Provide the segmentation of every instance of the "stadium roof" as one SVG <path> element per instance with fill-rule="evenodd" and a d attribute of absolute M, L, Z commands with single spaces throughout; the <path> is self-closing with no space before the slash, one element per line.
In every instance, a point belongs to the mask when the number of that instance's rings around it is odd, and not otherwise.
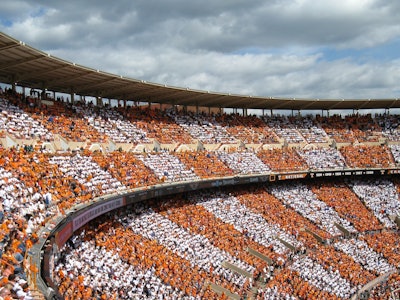
<path fill-rule="evenodd" d="M 11 84 L 15 83 L 20 86 L 69 94 L 73 93 L 84 96 L 91 96 L 112 99 L 127 100 L 193 106 L 229 108 L 285 109 L 303 110 L 308 109 L 364 109 L 387 108 L 400 108 L 400 99 L 306 99 L 267 97 L 210 92 L 169 86 L 138 80 L 104 72 L 86 67 L 54 57 L 0 32 L 0 82 Z"/>

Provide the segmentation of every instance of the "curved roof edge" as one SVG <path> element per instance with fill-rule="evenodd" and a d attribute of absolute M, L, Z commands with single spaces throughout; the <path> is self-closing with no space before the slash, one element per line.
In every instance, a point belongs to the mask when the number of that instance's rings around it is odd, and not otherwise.
<path fill-rule="evenodd" d="M 86 67 L 58 58 L 29 46 L 5 34 L 0 31 L 0 82 L 11 84 L 16 83 L 21 86 L 37 89 L 45 89 L 62 93 L 74 93 L 80 95 L 122 100 L 127 100 L 177 105 L 192 106 L 226 108 L 271 109 L 307 110 L 320 109 L 359 109 L 400 108 L 400 99 L 311 99 L 268 97 L 211 92 L 179 87 L 174 87 L 121 76 Z"/>

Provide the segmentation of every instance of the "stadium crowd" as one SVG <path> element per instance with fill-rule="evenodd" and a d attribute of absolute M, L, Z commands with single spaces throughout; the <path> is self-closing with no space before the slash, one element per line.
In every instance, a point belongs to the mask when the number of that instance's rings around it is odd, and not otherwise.
<path fill-rule="evenodd" d="M 179 195 L 159 202 L 140 203 L 126 212 L 117 211 L 88 225 L 67 243 L 55 268 L 55 282 L 65 299 L 130 299 L 134 298 L 197 299 L 225 299 L 230 292 L 246 298 L 251 293 L 259 299 L 292 299 L 297 298 L 320 299 L 347 299 L 365 284 L 378 276 L 399 269 L 398 231 L 393 218 L 400 210 L 399 183 L 389 177 L 324 181 L 280 183 L 206 191 L 183 198 Z M 3 140 L 7 135 L 16 141 L 25 140 L 30 144 L 0 149 L 0 267 L 1 271 L 0 296 L 4 299 L 33 299 L 33 293 L 28 286 L 28 273 L 37 271 L 23 258 L 38 239 L 37 230 L 51 218 L 64 213 L 74 206 L 106 194 L 128 192 L 131 188 L 145 187 L 159 183 L 187 181 L 213 177 L 313 169 L 339 169 L 347 167 L 390 168 L 398 163 L 398 145 L 350 145 L 338 148 L 328 147 L 301 148 L 299 144 L 326 143 L 333 138 L 337 143 L 376 142 L 389 131 L 397 133 L 396 120 L 388 117 L 383 123 L 368 116 L 314 118 L 272 116 L 264 118 L 186 113 L 169 110 L 165 112 L 148 108 L 98 108 L 80 103 L 71 104 L 55 101 L 53 106 L 41 105 L 12 93 L 0 101 L 0 129 Z M 285 146 L 274 150 L 247 150 L 175 152 L 163 150 L 146 153 L 89 151 L 87 146 L 93 143 L 105 144 L 109 139 L 116 143 L 148 144 L 156 140 L 162 144 L 190 144 L 197 139 L 204 143 L 259 143 L 274 144 L 285 140 Z M 67 149 L 53 153 L 44 147 L 36 147 L 34 143 L 53 142 L 61 135 L 66 141 L 85 142 L 85 148 Z M 379 285 L 371 295 L 387 295 L 389 290 Z M 247 248 L 254 249 L 269 259 L 265 260 L 250 255 Z M 398 274 L 393 274 L 388 282 L 394 287 L 398 287 Z M 219 286 L 223 292 L 216 292 L 212 284 Z M 230 265 L 240 268 L 239 272 Z"/>
<path fill-rule="evenodd" d="M 357 234 L 357 238 L 347 238 L 342 235 L 334 237 L 328 234 L 328 244 L 322 244 L 315 239 L 301 237 L 308 234 L 297 227 L 299 233 L 292 237 L 277 223 L 273 223 L 267 219 L 261 211 L 243 205 L 239 198 L 249 197 L 248 203 L 252 202 L 252 189 L 243 194 L 246 189 L 233 188 L 230 194 L 212 191 L 196 195 L 191 195 L 188 199 L 177 196 L 164 200 L 136 204 L 127 211 L 121 211 L 108 216 L 85 228 L 86 232 L 80 234 L 81 243 L 74 242 L 67 245 L 70 250 L 63 251 L 67 257 L 57 267 L 57 272 L 65 275 L 58 278 L 60 285 L 71 287 L 70 279 L 64 279 L 66 274 L 82 275 L 81 283 L 72 290 L 76 293 L 90 288 L 92 295 L 104 293 L 123 299 L 123 295 L 140 292 L 155 296 L 168 288 L 161 284 L 168 273 L 169 294 L 173 300 L 178 294 L 195 299 L 204 297 L 206 291 L 210 293 L 210 299 L 228 296 L 223 294 L 216 294 L 209 284 L 211 282 L 243 297 L 252 293 L 252 288 L 257 289 L 257 299 L 267 299 L 272 295 L 278 299 L 288 299 L 292 297 L 306 297 L 310 299 L 348 299 L 365 284 L 380 275 L 396 269 L 388 260 L 389 256 L 380 253 L 361 239 L 374 238 L 388 240 L 394 237 L 382 234 L 387 231 L 369 231 Z M 97 272 L 92 272 L 93 256 L 89 255 L 86 263 L 82 262 L 81 255 L 85 250 L 88 241 L 102 253 L 106 253 L 107 265 L 116 270 L 147 266 L 139 271 L 148 275 L 143 281 L 129 282 L 132 287 L 127 288 L 126 283 L 116 271 L 108 272 L 109 279 L 114 279 L 112 285 L 102 280 L 102 287 L 93 283 L 98 282 L 94 277 Z M 235 246 L 231 247 L 232 239 L 247 239 L 258 245 L 258 250 L 274 259 L 271 265 L 261 264 L 259 260 L 251 259 Z M 178 276 L 178 265 L 182 264 L 182 259 L 191 265 L 194 274 L 203 274 L 189 283 Z M 262 232 L 268 232 L 273 228 L 279 232 L 279 238 L 294 244 L 297 250 L 284 249 L 278 236 L 267 235 L 267 244 L 258 236 Z M 226 261 L 255 276 L 249 278 L 226 267 Z M 155 288 L 144 292 L 147 279 L 157 283 Z M 267 187 L 263 187 L 263 193 L 278 202 L 283 203 L 268 193 Z M 257 274 L 261 274 L 267 288 L 261 287 Z M 298 215 L 298 219 L 304 223 L 310 222 L 304 216 Z M 161 264 L 166 259 L 164 253 L 169 253 L 169 264 Z M 223 225 L 233 229 L 227 230 L 217 230 Z M 260 224 L 249 224 L 253 219 Z M 306 247 L 302 247 L 302 240 L 306 241 Z M 95 232 L 95 239 L 88 232 Z M 235 212 L 243 218 L 235 218 Z M 126 262 L 131 265 L 123 267 Z M 189 291 L 190 286 L 195 287 Z"/>

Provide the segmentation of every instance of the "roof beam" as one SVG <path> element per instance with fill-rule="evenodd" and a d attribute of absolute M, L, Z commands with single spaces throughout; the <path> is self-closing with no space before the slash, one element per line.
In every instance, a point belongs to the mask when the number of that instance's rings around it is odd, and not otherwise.
<path fill-rule="evenodd" d="M 394 99 L 390 106 L 389 106 L 385 108 L 399 107 L 399 105 L 394 105 L 399 102 L 399 99 L 395 98 L 397 99 Z"/>
<path fill-rule="evenodd" d="M 50 86 L 55 86 L 59 84 L 70 82 L 70 81 L 78 79 L 91 74 L 93 72 L 87 71 L 86 72 L 79 74 L 72 74 L 62 77 L 55 78 L 54 80 L 47 81 L 47 85 Z"/>
<path fill-rule="evenodd" d="M 216 93 L 215 97 L 212 97 L 212 99 L 208 98 L 202 102 L 197 104 L 200 106 L 209 107 L 207 106 L 214 107 L 220 107 L 218 103 L 216 104 L 213 103 L 218 102 L 218 99 L 227 97 L 225 96 L 227 95 L 217 94 Z"/>
<path fill-rule="evenodd" d="M 276 101 L 275 104 L 273 104 L 268 108 L 273 109 L 284 109 L 285 106 L 289 105 L 294 101 L 296 100 L 292 99 L 290 100 L 288 99 L 289 100 L 283 99 L 273 99 Z"/>
<path fill-rule="evenodd" d="M 25 58 L 27 59 L 16 60 L 12 62 L 8 62 L 1 65 L 0 66 L 0 70 L 2 70 L 12 68 L 17 66 L 22 65 L 26 63 L 31 62 L 42 59 L 45 57 L 43 56 L 33 56 L 35 57 Z"/>
<path fill-rule="evenodd" d="M 20 44 L 13 42 L 12 43 L 8 43 L 0 47 L 0 52 L 20 46 Z"/>
<path fill-rule="evenodd" d="M 359 103 L 361 104 L 356 108 L 358 109 L 362 109 L 366 106 L 370 105 L 370 103 L 371 99 L 366 100 Z"/>
<path fill-rule="evenodd" d="M 33 78 L 44 81 L 42 80 L 44 79 L 40 78 L 42 75 L 47 74 L 52 72 L 56 72 L 56 71 L 70 66 L 68 65 L 63 65 L 65 66 L 47 68 L 47 69 L 38 68 L 37 70 L 31 70 L 27 69 L 27 71 L 23 73 L 18 73 L 17 79 L 18 81 L 22 81 L 28 79 Z"/>
<path fill-rule="evenodd" d="M 342 105 L 343 101 L 344 101 L 346 100 L 342 99 L 332 105 L 326 108 L 327 109 L 336 109 L 337 106 Z"/>
<path fill-rule="evenodd" d="M 309 101 L 309 103 L 302 105 L 300 109 L 299 107 L 300 110 L 305 110 L 309 107 L 314 105 L 314 104 L 319 102 L 319 99 L 317 99 L 313 101 Z"/>
<path fill-rule="evenodd" d="M 124 95 L 130 94 L 132 89 L 133 89 L 133 86 L 125 84 L 124 82 L 121 82 L 121 86 L 117 86 L 113 88 L 107 89 L 107 91 L 103 94 L 101 95 L 105 98 L 110 98 L 108 97 L 116 98 L 116 100 L 119 96 Z"/>
<path fill-rule="evenodd" d="M 110 78 L 106 76 L 103 77 L 107 79 L 103 79 L 92 83 L 93 84 L 88 84 L 88 83 L 76 86 L 74 86 L 74 89 L 80 93 L 92 92 L 92 89 L 96 87 L 100 86 L 106 83 L 110 82 L 119 78 L 120 77 L 114 77 Z M 85 75 L 90 75 L 94 72 L 89 72 Z M 80 88 L 84 87 L 83 88 L 83 89 Z"/>
<path fill-rule="evenodd" d="M 146 96 L 152 99 L 153 101 L 158 102 L 163 99 L 165 101 L 166 101 L 170 102 L 172 97 L 174 101 L 175 100 L 177 99 L 175 96 L 183 92 L 180 90 L 175 90 L 171 89 L 165 90 L 164 88 L 160 88 L 152 92 L 150 91 L 153 89 L 148 89 L 146 90 L 151 92 L 149 93 L 145 93 L 145 97 Z M 142 97 L 143 97 L 143 93 L 142 93 L 138 95 L 138 93 L 134 93 L 136 98 L 137 96 Z"/>
<path fill-rule="evenodd" d="M 188 97 L 187 96 L 184 92 L 185 91 L 180 90 L 182 97 L 178 98 L 176 98 L 177 102 L 179 100 L 182 104 L 180 105 L 191 105 L 195 106 L 198 105 L 198 101 L 205 98 L 208 99 L 211 97 L 212 97 L 208 92 L 206 93 L 200 93 L 194 92 L 192 96 Z"/>

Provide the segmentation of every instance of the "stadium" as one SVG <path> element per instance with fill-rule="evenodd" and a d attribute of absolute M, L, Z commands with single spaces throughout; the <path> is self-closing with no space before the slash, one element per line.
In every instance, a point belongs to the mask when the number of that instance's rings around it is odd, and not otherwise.
<path fill-rule="evenodd" d="M 0 99 L 1 265 L 2 273 L 0 295 L 3 299 L 399 299 L 400 279 L 400 246 L 399 242 L 400 210 L 400 139 L 399 116 L 390 112 L 400 107 L 398 99 L 292 99 L 224 94 L 156 84 L 95 70 L 53 57 L 1 32 L 0 37 Z M 320 110 L 318 115 L 303 115 L 306 110 Z M 350 109 L 354 113 L 343 116 L 336 112 Z M 260 114 L 250 114 L 249 110 L 259 110 Z M 288 114 L 275 114 L 284 109 Z"/>

